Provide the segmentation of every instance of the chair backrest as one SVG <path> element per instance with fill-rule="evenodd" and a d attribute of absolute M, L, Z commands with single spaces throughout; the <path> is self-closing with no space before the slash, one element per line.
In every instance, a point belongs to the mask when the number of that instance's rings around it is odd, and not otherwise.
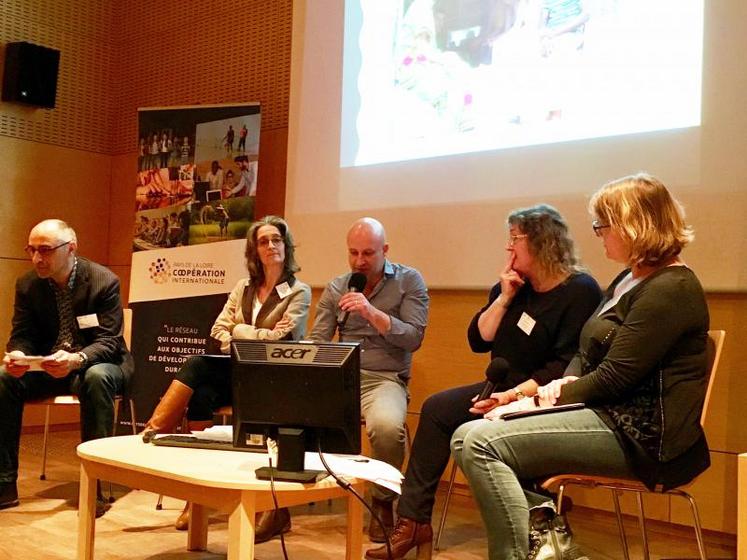
<path fill-rule="evenodd" d="M 720 359 L 725 336 L 725 331 L 721 330 L 709 330 L 707 344 L 707 361 L 709 378 L 701 415 L 701 425 L 704 427 L 709 406 L 709 403 Z"/>
<path fill-rule="evenodd" d="M 131 350 L 132 312 L 132 309 L 128 308 L 123 308 L 123 337 L 128 350 Z"/>

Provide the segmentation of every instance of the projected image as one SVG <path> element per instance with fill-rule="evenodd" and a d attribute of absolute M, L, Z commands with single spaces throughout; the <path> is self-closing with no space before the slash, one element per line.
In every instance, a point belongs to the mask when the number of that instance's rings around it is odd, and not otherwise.
<path fill-rule="evenodd" d="M 341 149 L 341 166 L 346 167 L 478 151 L 695 126 L 700 124 L 703 0 L 427 0 L 346 0 Z"/>

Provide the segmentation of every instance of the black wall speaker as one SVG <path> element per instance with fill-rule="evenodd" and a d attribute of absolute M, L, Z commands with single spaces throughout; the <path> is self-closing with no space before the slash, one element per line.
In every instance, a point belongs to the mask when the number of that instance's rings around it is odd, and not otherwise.
<path fill-rule="evenodd" d="M 6 44 L 5 57 L 5 63 L 2 92 L 2 100 L 47 108 L 54 108 L 55 103 L 60 55 L 60 51 L 53 49 L 25 42 L 15 42 Z"/>

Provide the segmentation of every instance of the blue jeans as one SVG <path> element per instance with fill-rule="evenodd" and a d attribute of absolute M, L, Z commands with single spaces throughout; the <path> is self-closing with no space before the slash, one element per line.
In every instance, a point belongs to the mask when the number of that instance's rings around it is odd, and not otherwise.
<path fill-rule="evenodd" d="M 124 375 L 119 365 L 108 363 L 98 363 L 83 371 L 76 370 L 63 378 L 55 378 L 44 372 L 32 371 L 19 378 L 8 375 L 4 369 L 0 367 L 0 483 L 17 481 L 18 457 L 24 403 L 29 400 L 70 393 L 77 395 L 80 401 L 81 439 L 85 441 L 109 436 L 113 427 L 114 409 L 114 396 L 122 393 L 124 386 Z"/>
<path fill-rule="evenodd" d="M 365 421 L 366 431 L 371 445 L 372 457 L 387 463 L 401 470 L 404 459 L 406 437 L 405 424 L 408 398 L 407 387 L 395 372 L 377 372 L 361 369 L 361 413 Z M 393 501 L 397 494 L 377 485 L 372 485 L 371 495 L 378 500 Z"/>
<path fill-rule="evenodd" d="M 528 552 L 529 520 L 529 508 L 538 505 L 548 498 L 524 490 L 521 483 L 561 473 L 593 474 L 620 477 L 633 477 L 622 449 L 615 435 L 593 410 L 584 409 L 523 418 L 509 421 L 480 419 L 464 424 L 457 429 L 451 441 L 452 454 L 466 476 L 478 505 L 487 531 L 490 560 L 525 560 Z"/>

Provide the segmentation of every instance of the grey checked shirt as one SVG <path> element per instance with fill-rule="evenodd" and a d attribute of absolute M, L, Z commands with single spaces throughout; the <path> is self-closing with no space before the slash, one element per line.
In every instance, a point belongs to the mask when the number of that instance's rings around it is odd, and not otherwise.
<path fill-rule="evenodd" d="M 351 313 L 342 331 L 344 342 L 361 342 L 361 369 L 396 372 L 404 381 L 409 378 L 413 352 L 419 348 L 423 339 L 428 316 L 429 297 L 426 285 L 421 275 L 416 269 L 386 261 L 383 278 L 374 289 L 368 299 L 373 306 L 390 316 L 391 326 L 389 332 L 383 335 L 358 314 Z M 318 303 L 314 325 L 309 336 L 312 341 L 325 342 L 332 340 L 337 326 L 337 318 L 340 311 L 337 303 L 348 290 L 348 283 L 351 273 L 347 273 L 336 278 L 327 285 Z"/>

